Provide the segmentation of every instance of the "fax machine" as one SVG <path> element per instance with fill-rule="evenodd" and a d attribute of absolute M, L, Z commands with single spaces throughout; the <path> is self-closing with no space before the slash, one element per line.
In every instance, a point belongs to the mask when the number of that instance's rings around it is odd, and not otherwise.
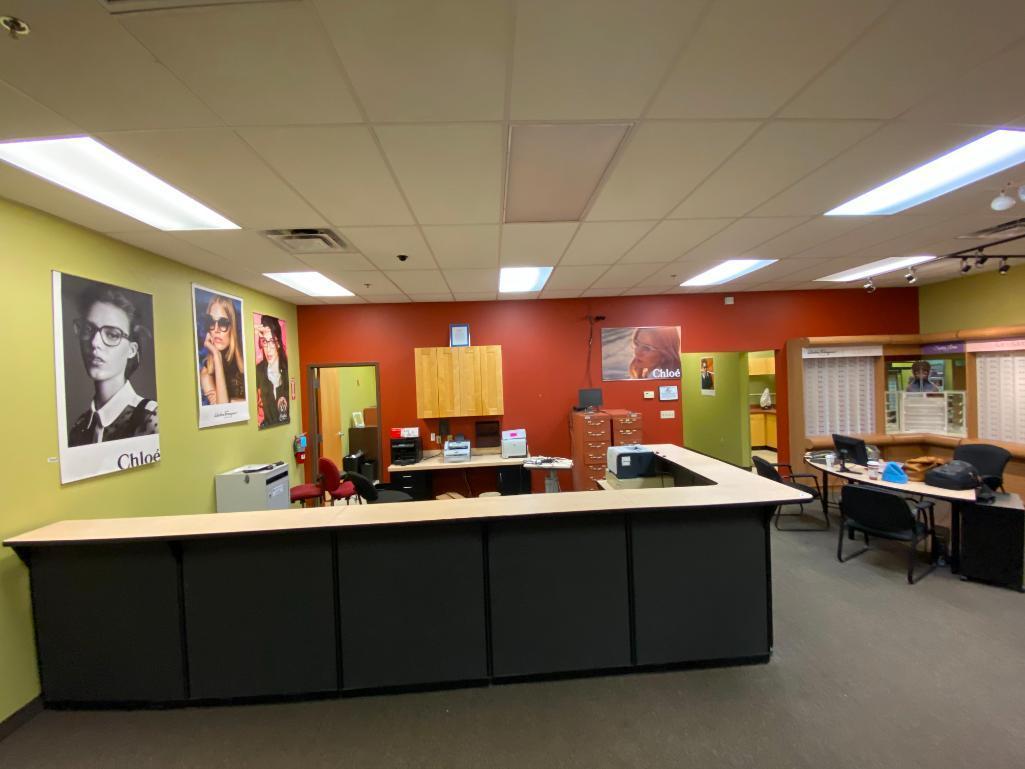
<path fill-rule="evenodd" d="M 656 472 L 656 460 L 655 455 L 650 449 L 638 444 L 631 445 L 612 446 L 607 449 L 607 470 L 621 480 L 653 476 Z"/>
<path fill-rule="evenodd" d="M 470 461 L 471 451 L 471 445 L 469 440 L 461 439 L 445 441 L 443 451 L 443 460 L 445 463 L 466 462 Z"/>
<path fill-rule="evenodd" d="M 525 429 L 516 429 L 502 431 L 501 448 L 501 456 L 504 458 L 526 457 L 528 455 L 526 433 Z"/>

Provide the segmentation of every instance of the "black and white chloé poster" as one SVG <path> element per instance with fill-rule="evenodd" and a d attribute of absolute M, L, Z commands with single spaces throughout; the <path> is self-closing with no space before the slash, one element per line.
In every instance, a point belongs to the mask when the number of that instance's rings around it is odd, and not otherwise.
<path fill-rule="evenodd" d="M 60 471 L 62 484 L 159 462 L 160 455 L 153 333 L 153 295 L 89 279 L 53 272 L 54 336 Z"/>
<path fill-rule="evenodd" d="M 192 284 L 197 376 L 197 393 L 199 404 L 199 427 L 202 428 L 249 420 L 248 391 L 246 377 L 246 356 L 243 326 L 243 299 Z"/>

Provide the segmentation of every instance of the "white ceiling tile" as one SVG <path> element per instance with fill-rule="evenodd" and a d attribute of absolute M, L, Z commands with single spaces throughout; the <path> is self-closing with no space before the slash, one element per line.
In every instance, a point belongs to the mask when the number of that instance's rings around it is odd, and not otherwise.
<path fill-rule="evenodd" d="M 934 226 L 941 224 L 943 220 L 939 217 L 928 217 L 896 215 L 885 217 L 854 217 L 861 220 L 868 219 L 860 226 L 822 243 L 810 247 L 794 255 L 800 258 L 810 258 L 822 256 L 839 257 L 873 248 L 899 237 Z"/>
<path fill-rule="evenodd" d="M 404 297 L 399 288 L 393 283 L 381 271 L 355 271 L 342 268 L 325 268 L 322 272 L 328 277 L 337 282 L 350 291 L 369 300 L 382 296 L 389 297 L 397 295 Z"/>
<path fill-rule="evenodd" d="M 264 125 L 359 122 L 362 118 L 336 63 L 334 50 L 320 28 L 320 21 L 308 4 L 289 2 L 189 8 L 166 13 L 130 13 L 119 18 L 120 23 L 163 63 L 170 71 L 230 125 Z"/>
<path fill-rule="evenodd" d="M 766 125 L 681 203 L 671 214 L 671 218 L 725 217 L 742 216 L 878 129 L 881 124 L 873 121 L 772 121 Z"/>
<path fill-rule="evenodd" d="M 367 296 L 367 302 L 370 303 L 380 304 L 401 303 L 409 303 L 413 300 L 403 294 L 391 294 L 383 295 Z"/>
<path fill-rule="evenodd" d="M 456 292 L 453 294 L 455 301 L 495 301 L 497 296 L 497 292 L 485 292 L 463 293 Z"/>
<path fill-rule="evenodd" d="M 363 271 L 374 271 L 378 268 L 364 256 L 358 253 L 333 253 L 329 254 L 306 254 L 298 255 L 297 258 L 311 269 L 326 274 L 331 271 L 341 270 L 354 272 Z"/>
<path fill-rule="evenodd" d="M 377 267 L 384 270 L 409 271 L 437 268 L 429 249 L 418 228 L 413 226 L 403 227 L 347 227 L 340 233 L 346 238 Z M 402 253 L 409 258 L 402 262 L 396 257 Z"/>
<path fill-rule="evenodd" d="M 0 46 L 0 71 L 6 81 L 34 99 L 87 130 L 193 127 L 220 124 L 219 119 L 139 43 L 98 3 L 43 3 L 22 0 L 7 3 L 3 11 L 29 20 L 34 34 L 20 44 Z"/>
<path fill-rule="evenodd" d="M 561 1 L 543 0 L 521 0 L 516 5 L 516 31 L 512 85 L 511 118 L 519 120 L 594 119 L 638 117 L 684 42 L 688 39 L 704 3 L 693 0 L 635 0 L 627 4 L 617 0 Z"/>
<path fill-rule="evenodd" d="M 228 280 L 245 287 L 298 304 L 314 305 L 323 303 L 321 298 L 306 295 L 238 265 L 231 264 L 217 270 L 217 277 Z M 207 281 L 211 288 L 219 288 L 219 281 Z M 225 290 L 232 291 L 232 286 L 225 286 Z"/>
<path fill-rule="evenodd" d="M 546 287 L 540 294 L 540 299 L 561 299 L 576 298 L 581 295 L 581 289 L 559 290 L 551 290 Z"/>
<path fill-rule="evenodd" d="M 494 120 L 503 118 L 506 69 L 512 22 L 511 4 L 503 0 L 441 0 L 429 3 L 412 3 L 399 0 L 317 0 L 316 4 L 328 32 L 336 46 L 357 93 L 372 120 L 396 122 Z"/>
<path fill-rule="evenodd" d="M 622 293 L 623 289 L 597 288 L 592 288 L 582 292 L 580 296 L 583 297 L 606 297 L 617 296 Z"/>
<path fill-rule="evenodd" d="M 498 293 L 498 301 L 512 301 L 531 300 L 539 298 L 540 292 L 531 292 L 527 293 Z"/>
<path fill-rule="evenodd" d="M 299 127 L 259 128 L 240 130 L 239 134 L 301 195 L 331 222 L 337 225 L 388 225 L 411 224 L 413 219 L 396 183 L 368 129 L 362 126 Z"/>
<path fill-rule="evenodd" d="M 587 288 L 608 269 L 606 265 L 593 265 L 589 266 L 573 265 L 560 265 L 554 269 L 547 282 L 542 293 L 547 297 L 550 291 L 573 290 L 580 291 Z"/>
<path fill-rule="evenodd" d="M 499 273 L 497 268 L 490 269 L 447 269 L 443 271 L 447 283 L 455 294 L 466 293 L 482 293 L 489 292 L 493 294 L 497 292 L 499 283 Z"/>
<path fill-rule="evenodd" d="M 621 264 L 610 267 L 594 284 L 593 288 L 606 288 L 622 290 L 636 285 L 643 280 L 663 268 L 665 264 L 644 264 L 637 263 L 633 264 Z"/>
<path fill-rule="evenodd" d="M 223 127 L 166 131 L 135 131 L 98 134 L 98 138 L 114 150 L 183 192 L 211 208 L 243 228 L 264 229 L 283 227 L 316 227 L 327 223 L 265 164 L 232 130 Z"/>
<path fill-rule="evenodd" d="M 891 123 L 799 181 L 753 211 L 754 216 L 818 215 L 896 177 L 985 133 L 985 129 L 962 126 Z"/>
<path fill-rule="evenodd" d="M 893 118 L 919 101 L 927 94 L 944 91 L 947 80 L 987 57 L 991 57 L 1019 37 L 1025 27 L 1025 4 L 1017 0 L 991 0 L 985 3 L 954 2 L 938 4 L 933 0 L 905 0 L 896 5 L 866 34 L 782 111 L 782 116 L 812 118 Z"/>
<path fill-rule="evenodd" d="M 697 245 L 723 229 L 736 220 L 730 219 L 697 219 L 695 220 L 667 220 L 658 225 L 622 258 L 622 263 L 641 263 L 672 262 Z"/>
<path fill-rule="evenodd" d="M 700 259 L 719 261 L 725 259 L 745 257 L 760 257 L 757 247 L 762 243 L 783 233 L 806 221 L 805 217 L 783 217 L 779 218 L 747 218 L 738 220 L 685 254 L 683 258 L 688 261 Z"/>
<path fill-rule="evenodd" d="M 718 0 L 711 8 L 653 105 L 648 116 L 679 118 L 734 118 L 770 116 L 861 33 L 872 20 L 890 4 L 889 0 L 832 4 L 825 13 L 820 0 L 779 0 L 769 3 L 759 0 Z"/>
<path fill-rule="evenodd" d="M 450 295 L 450 288 L 441 271 L 437 269 L 433 270 L 421 270 L 387 271 L 385 273 L 389 279 L 399 287 L 402 291 L 411 296 L 418 295 L 434 295 L 446 293 Z"/>
<path fill-rule="evenodd" d="M 656 219 L 664 216 L 705 179 L 713 170 L 745 141 L 760 124 L 750 121 L 667 122 L 643 122 L 632 134 L 587 216 L 588 220 L 621 220 Z"/>
<path fill-rule="evenodd" d="M 500 217 L 501 182 L 504 153 L 503 132 L 500 124 L 412 125 L 385 125 L 376 129 L 384 150 L 420 224 L 458 224 L 497 223 Z"/>
<path fill-rule="evenodd" d="M 650 220 L 639 222 L 586 222 L 581 224 L 563 257 L 559 265 L 584 264 L 613 264 L 651 230 L 656 223 Z"/>
<path fill-rule="evenodd" d="M 153 231 L 151 226 L 42 179 L 5 163 L 0 161 L 0 196 L 33 207 L 75 223 L 102 232 L 128 232 Z"/>
<path fill-rule="evenodd" d="M 0 81 L 0 140 L 33 138 L 82 133 L 73 123 L 32 99 L 26 96 L 16 89 Z"/>
<path fill-rule="evenodd" d="M 501 243 L 501 266 L 552 266 L 558 262 L 578 225 L 574 223 L 553 223 L 507 224 L 502 226 Z"/>
<path fill-rule="evenodd" d="M 632 288 L 622 292 L 622 296 L 642 296 L 657 295 L 662 292 L 654 288 L 646 286 L 640 286 L 638 287 Z"/>
<path fill-rule="evenodd" d="M 451 293 L 442 293 L 440 294 L 410 294 L 410 298 L 415 302 L 420 303 L 434 303 L 451 302 L 455 300 Z"/>
<path fill-rule="evenodd" d="M 823 245 L 857 228 L 871 226 L 871 222 L 865 221 L 863 217 L 816 217 L 758 246 L 758 253 L 761 258 L 780 258 L 799 255 L 808 249 Z"/>
<path fill-rule="evenodd" d="M 223 257 L 234 264 L 255 273 L 297 271 L 308 271 L 309 267 L 297 258 L 281 249 L 258 232 L 247 230 L 207 230 L 175 232 L 175 237 Z"/>
<path fill-rule="evenodd" d="M 499 225 L 451 225 L 424 226 L 422 229 L 439 265 L 444 268 L 474 268 L 497 267 L 499 260 Z"/>
<path fill-rule="evenodd" d="M 221 256 L 178 238 L 173 233 L 151 230 L 142 232 L 122 233 L 109 233 L 111 237 L 155 254 L 174 260 L 190 267 L 218 275 L 219 268 L 228 267 L 229 261 Z"/>

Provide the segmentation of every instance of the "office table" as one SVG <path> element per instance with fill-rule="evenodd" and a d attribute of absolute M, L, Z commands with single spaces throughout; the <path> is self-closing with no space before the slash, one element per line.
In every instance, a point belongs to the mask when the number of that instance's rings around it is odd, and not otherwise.
<path fill-rule="evenodd" d="M 951 502 L 951 532 L 950 563 L 952 572 L 971 579 L 1002 584 L 1022 591 L 1025 559 L 1025 512 L 1021 498 L 1016 494 L 999 494 L 992 503 L 981 503 L 977 501 L 975 490 L 955 490 L 938 487 L 917 481 L 898 483 L 869 478 L 867 470 L 859 466 L 860 472 L 842 472 L 837 464 L 832 467 L 805 459 L 806 463 L 822 473 L 824 511 L 827 504 L 829 476 L 914 496 Z M 962 562 L 967 554 L 969 567 L 963 571 Z M 967 551 L 962 543 L 969 539 Z"/>
<path fill-rule="evenodd" d="M 529 458 L 522 461 L 524 469 L 533 470 L 546 470 L 545 484 L 545 493 L 559 493 L 561 489 L 558 478 L 557 471 L 562 470 L 571 470 L 573 467 L 573 460 L 564 458 L 534 458 L 539 460 L 544 459 L 551 460 L 546 462 L 542 461 L 533 461 Z"/>
<path fill-rule="evenodd" d="M 389 465 L 388 470 L 397 486 L 418 499 L 431 499 L 430 474 L 434 472 L 459 470 L 466 471 L 481 468 L 496 468 L 501 482 L 503 474 L 509 475 L 509 468 L 522 467 L 525 458 L 504 458 L 498 453 L 471 453 L 469 460 L 457 462 L 445 461 L 442 453 L 438 453 L 413 464 L 400 465 L 394 464 Z M 521 483 L 509 483 L 518 490 L 512 493 L 523 493 L 519 487 L 524 486 L 529 494 L 529 481 Z"/>
<path fill-rule="evenodd" d="M 675 445 L 652 446 L 678 482 L 688 487 L 527 495 L 241 513 L 59 521 L 5 540 L 28 566 L 44 703 L 80 707 L 176 705 L 500 682 L 528 677 L 694 665 L 766 662 L 773 648 L 769 519 L 776 504 L 809 500 L 808 495 Z"/>

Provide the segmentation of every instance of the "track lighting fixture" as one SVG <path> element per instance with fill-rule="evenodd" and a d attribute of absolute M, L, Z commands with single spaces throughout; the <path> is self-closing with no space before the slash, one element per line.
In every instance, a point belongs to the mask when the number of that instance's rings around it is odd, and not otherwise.
<path fill-rule="evenodd" d="M 999 275 L 1006 275 L 1009 271 L 1010 267 L 1008 263 L 1006 258 L 1001 258 L 1000 264 L 998 269 Z"/>
<path fill-rule="evenodd" d="M 988 257 L 980 250 L 977 251 L 977 255 L 975 259 L 975 267 L 981 267 L 988 261 Z"/>
<path fill-rule="evenodd" d="M 1008 194 L 1008 187 L 1005 187 L 991 202 L 990 206 L 992 210 L 1000 212 L 1005 211 L 1011 208 L 1016 204 L 1016 200 Z M 1019 196 L 1021 193 L 1021 189 L 1019 189 Z"/>
<path fill-rule="evenodd" d="M 963 274 L 967 274 L 971 269 L 971 265 L 968 261 L 967 257 L 962 257 L 961 261 L 960 272 Z"/>
<path fill-rule="evenodd" d="M 909 268 L 908 272 L 904 276 L 908 284 L 914 284 L 917 282 L 917 278 L 915 274 L 914 268 Z"/>
<path fill-rule="evenodd" d="M 876 288 L 872 279 L 873 278 L 869 278 L 863 287 L 867 293 L 871 293 L 875 292 Z"/>

